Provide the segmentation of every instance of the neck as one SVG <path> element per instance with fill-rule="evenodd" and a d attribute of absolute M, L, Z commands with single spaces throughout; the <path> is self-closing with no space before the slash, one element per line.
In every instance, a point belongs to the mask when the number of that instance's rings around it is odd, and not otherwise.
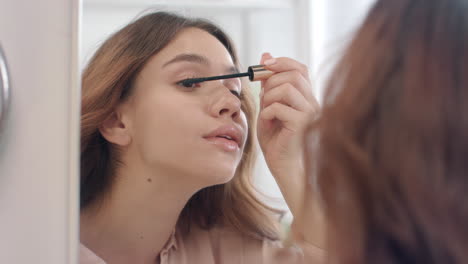
<path fill-rule="evenodd" d="M 80 238 L 82 243 L 89 248 L 108 263 L 156 263 L 160 252 L 170 237 L 174 229 L 181 211 L 192 195 L 198 190 L 194 187 L 190 188 L 173 180 L 183 178 L 163 172 L 156 173 L 152 170 L 143 171 L 139 165 L 132 168 L 126 166 L 120 170 L 110 192 L 100 206 L 94 205 L 82 210 L 80 217 Z"/>

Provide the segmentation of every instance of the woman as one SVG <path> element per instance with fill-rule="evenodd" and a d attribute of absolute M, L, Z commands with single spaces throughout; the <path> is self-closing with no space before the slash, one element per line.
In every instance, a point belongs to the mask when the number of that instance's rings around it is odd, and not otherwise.
<path fill-rule="evenodd" d="M 467 259 L 467 228 L 468 214 L 466 198 L 468 164 L 466 160 L 468 156 L 468 31 L 467 2 L 454 0 L 379 0 L 372 9 L 342 59 L 330 83 L 319 120 L 313 124 L 308 134 L 308 175 L 311 181 L 318 181 L 319 193 L 324 205 L 329 227 L 328 251 L 332 263 L 465 263 Z"/>
<path fill-rule="evenodd" d="M 81 157 L 81 263 L 257 263 L 299 263 L 303 257 L 296 249 L 283 249 L 274 241 L 278 239 L 275 216 L 278 212 L 260 202 L 250 182 L 255 156 L 254 103 L 248 89 L 239 78 L 206 82 L 185 86 L 182 81 L 190 78 L 226 74 L 238 71 L 238 62 L 232 42 L 218 27 L 206 21 L 190 19 L 167 13 L 161 12 L 146 15 L 123 28 L 108 39 L 96 53 L 83 73 Z M 285 173 L 284 167 L 294 167 L 296 160 L 284 158 L 290 152 L 298 152 L 299 147 L 277 149 L 303 137 L 305 118 L 315 109 L 314 99 L 310 94 L 310 85 L 304 67 L 291 59 L 281 58 L 275 59 L 265 55 L 263 59 L 276 74 L 266 81 L 259 131 L 260 144 L 272 147 L 264 152 L 273 174 Z M 294 209 L 298 200 L 292 186 L 286 185 L 286 199 Z M 295 114 L 286 118 L 280 113 L 285 107 Z M 288 106 L 289 98 L 301 103 L 299 107 Z"/>

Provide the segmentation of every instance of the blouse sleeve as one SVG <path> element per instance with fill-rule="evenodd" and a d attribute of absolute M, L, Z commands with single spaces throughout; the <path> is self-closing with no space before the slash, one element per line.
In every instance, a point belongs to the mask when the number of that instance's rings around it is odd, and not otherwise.
<path fill-rule="evenodd" d="M 310 264 L 319 264 L 324 263 L 324 251 L 321 249 L 311 244 L 307 243 L 298 243 L 291 245 L 285 245 L 285 243 L 278 241 L 271 241 L 265 240 L 263 244 L 262 254 L 263 256 L 263 263 L 267 263 L 278 264 L 282 263 L 301 264 L 305 263 Z"/>

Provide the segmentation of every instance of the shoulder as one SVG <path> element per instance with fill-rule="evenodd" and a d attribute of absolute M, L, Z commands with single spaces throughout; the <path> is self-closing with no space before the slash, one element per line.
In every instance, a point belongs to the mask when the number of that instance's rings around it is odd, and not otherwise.
<path fill-rule="evenodd" d="M 81 243 L 80 242 L 79 249 L 79 263 L 82 264 L 105 264 L 105 262 L 93 252 L 84 245 Z"/>
<path fill-rule="evenodd" d="M 189 235 L 181 239 L 183 251 L 188 256 L 193 256 L 203 254 L 211 255 L 214 259 L 223 260 L 224 264 L 228 259 L 230 263 L 269 263 L 273 264 L 280 263 L 304 263 L 304 256 L 301 249 L 294 247 L 286 247 L 279 241 L 274 241 L 267 239 L 256 239 L 243 234 L 235 229 L 227 227 L 217 227 L 209 230 L 205 230 L 197 228 L 192 229 Z"/>

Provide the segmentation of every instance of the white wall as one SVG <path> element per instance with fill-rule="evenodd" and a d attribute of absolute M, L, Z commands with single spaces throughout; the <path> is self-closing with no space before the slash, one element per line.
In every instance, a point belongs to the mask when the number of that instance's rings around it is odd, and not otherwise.
<path fill-rule="evenodd" d="M 343 49 L 349 42 L 375 0 L 311 0 L 311 17 L 312 25 L 311 29 L 313 42 L 312 40 L 311 67 L 317 89 L 316 94 L 320 99 L 323 94 L 323 89 L 327 79 L 338 58 L 341 56 Z"/>
<path fill-rule="evenodd" d="M 137 4 L 118 5 L 104 4 L 96 4 L 96 0 L 85 0 L 83 15 L 83 34 L 81 63 L 83 67 L 98 45 L 112 33 L 119 29 L 141 14 L 150 10 L 161 11 L 172 11 L 189 16 L 206 18 L 221 26 L 233 40 L 238 50 L 241 61 L 246 67 L 253 64 L 258 64 L 261 53 L 267 51 L 279 56 L 287 56 L 299 59 L 299 52 L 296 47 L 299 40 L 295 30 L 294 9 L 289 7 L 281 8 L 270 8 L 250 10 L 243 7 L 231 9 L 220 7 L 207 8 L 170 6 L 162 5 L 149 6 Z"/>
<path fill-rule="evenodd" d="M 0 11 L 0 42 L 3 47 L 8 64 L 11 83 L 11 102 L 6 125 L 0 136 L 0 263 L 13 263 L 17 264 L 42 263 L 53 264 L 76 263 L 78 243 L 78 200 L 79 117 L 78 40 L 78 11 L 79 1 L 71 0 L 47 0 L 37 1 L 15 0 L 2 0 Z"/>

